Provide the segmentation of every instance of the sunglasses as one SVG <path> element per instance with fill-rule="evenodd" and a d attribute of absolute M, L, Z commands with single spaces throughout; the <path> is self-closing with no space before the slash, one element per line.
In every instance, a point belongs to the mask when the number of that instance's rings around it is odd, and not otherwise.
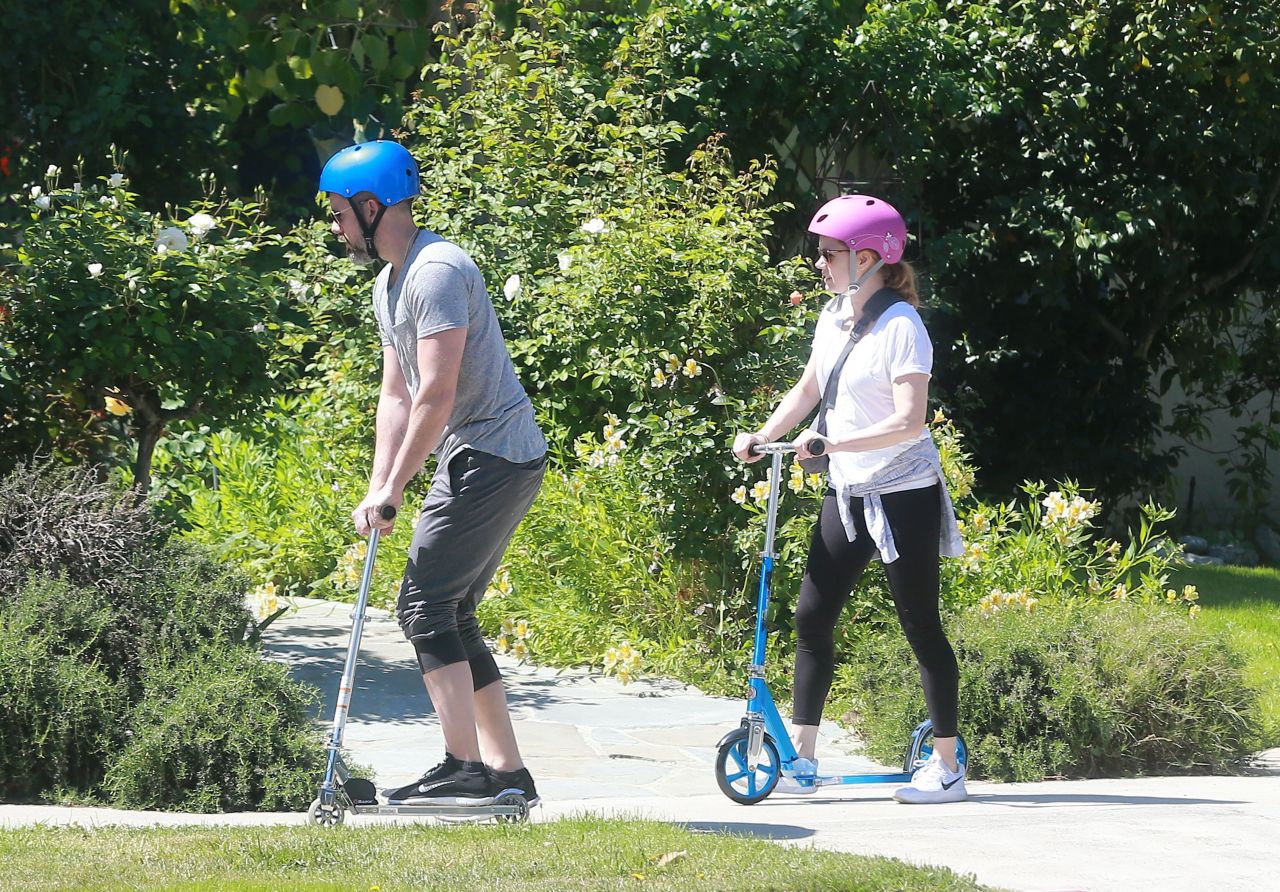
<path fill-rule="evenodd" d="M 849 253 L 849 249 L 837 249 L 819 248 L 818 253 L 822 260 L 829 264 L 831 263 L 835 255 L 845 253 Z"/>

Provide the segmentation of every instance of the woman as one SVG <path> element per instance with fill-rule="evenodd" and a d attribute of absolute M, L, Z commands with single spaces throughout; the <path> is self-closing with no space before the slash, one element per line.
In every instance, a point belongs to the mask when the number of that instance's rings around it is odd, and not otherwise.
<path fill-rule="evenodd" d="M 827 290 L 835 295 L 820 315 L 806 369 L 758 432 L 736 436 L 733 451 L 743 461 L 752 462 L 751 445 L 780 439 L 815 409 L 857 324 L 859 336 L 834 378 L 834 401 L 829 400 L 825 434 L 808 428 L 795 439 L 798 459 L 809 459 L 814 441 L 822 441 L 829 460 L 829 485 L 813 535 L 796 611 L 797 646 L 792 723 L 799 758 L 779 790 L 810 793 L 815 789 L 817 730 L 834 671 L 834 628 L 851 591 L 877 551 L 884 564 L 900 624 L 917 658 L 935 738 L 933 755 L 894 796 L 903 803 L 949 802 L 965 799 L 964 769 L 956 759 L 958 667 L 939 617 L 939 557 L 960 555 L 963 548 L 935 446 L 925 426 L 933 347 L 920 318 L 913 271 L 901 260 L 908 232 L 900 214 L 883 199 L 849 194 L 824 204 L 808 229 L 819 237 L 817 265 Z M 883 307 L 878 318 L 862 318 L 870 302 L 872 316 Z"/>

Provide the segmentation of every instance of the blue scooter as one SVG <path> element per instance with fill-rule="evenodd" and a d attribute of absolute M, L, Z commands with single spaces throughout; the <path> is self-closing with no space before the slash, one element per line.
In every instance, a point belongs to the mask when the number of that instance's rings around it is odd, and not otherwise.
<path fill-rule="evenodd" d="M 752 446 L 752 454 L 772 456 L 772 482 L 768 499 L 766 537 L 760 573 L 753 658 L 750 668 L 750 693 L 746 714 L 739 727 L 725 735 L 719 743 L 715 767 L 717 785 L 727 797 L 740 804 L 749 805 L 762 801 L 773 792 L 783 771 L 790 772 L 798 754 L 766 684 L 764 670 L 766 643 L 765 619 L 769 602 L 771 577 L 775 560 L 774 545 L 777 512 L 782 478 L 782 456 L 796 451 L 793 442 L 777 442 Z M 801 785 L 812 783 L 815 787 L 855 784 L 902 783 L 909 781 L 918 762 L 929 758 L 933 750 L 933 724 L 927 719 L 917 726 L 912 734 L 901 772 L 877 774 L 819 775 L 813 780 L 794 778 Z M 957 737 L 957 758 L 963 764 L 967 762 L 967 751 L 963 738 Z M 820 454 L 821 441 L 810 446 L 813 454 Z"/>

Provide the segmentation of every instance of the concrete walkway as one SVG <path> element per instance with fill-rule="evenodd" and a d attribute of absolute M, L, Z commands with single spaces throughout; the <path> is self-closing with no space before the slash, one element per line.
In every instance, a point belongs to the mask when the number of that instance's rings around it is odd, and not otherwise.
<path fill-rule="evenodd" d="M 847 787 L 809 797 L 774 796 L 752 807 L 737 806 L 719 793 L 712 773 L 716 742 L 741 719 L 742 701 L 711 697 L 674 682 L 642 680 L 627 686 L 591 673 L 519 666 L 501 659 L 521 744 L 545 802 L 535 821 L 588 812 L 680 822 L 700 831 L 737 833 L 798 845 L 894 857 L 975 874 L 981 882 L 1018 890 L 1196 890 L 1266 890 L 1280 887 L 1280 752 L 1272 773 L 1251 777 L 1186 777 L 1002 785 L 972 782 L 968 802 L 932 807 L 906 807 L 890 801 L 890 786 Z M 410 651 L 393 620 L 376 611 L 367 624 L 346 742 L 354 761 L 372 767 L 381 786 L 413 779 L 438 759 L 444 745 Z M 270 628 L 266 642 L 270 656 L 289 663 L 297 677 L 327 692 L 323 718 L 328 725 L 347 641 L 350 607 L 306 600 Z M 0 827 L 27 824 L 258 824 L 302 822 L 295 814 L 188 815 L 93 809 L 0 805 Z M 885 770 L 857 754 L 857 742 L 833 726 L 825 726 L 818 750 L 824 772 Z"/>

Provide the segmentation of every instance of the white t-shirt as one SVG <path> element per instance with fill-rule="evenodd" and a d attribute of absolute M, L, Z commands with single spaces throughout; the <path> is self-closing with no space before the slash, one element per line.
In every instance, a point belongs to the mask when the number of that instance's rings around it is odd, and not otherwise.
<path fill-rule="evenodd" d="M 932 344 L 918 311 L 907 302 L 898 302 L 889 307 L 851 351 L 841 371 L 835 403 L 826 417 L 827 437 L 837 441 L 891 416 L 895 410 L 892 387 L 894 381 L 908 374 L 931 374 L 933 358 Z M 918 437 L 884 448 L 859 452 L 830 452 L 829 474 L 833 486 L 838 492 L 843 485 L 861 485 L 899 454 L 930 435 L 927 429 Z M 817 377 L 820 390 L 825 388 L 833 366 L 847 342 L 851 328 L 841 327 L 841 316 L 823 309 L 816 325 L 812 348 L 817 358 Z M 925 487 L 937 482 L 935 475 L 929 475 L 894 487 L 894 491 Z"/>

